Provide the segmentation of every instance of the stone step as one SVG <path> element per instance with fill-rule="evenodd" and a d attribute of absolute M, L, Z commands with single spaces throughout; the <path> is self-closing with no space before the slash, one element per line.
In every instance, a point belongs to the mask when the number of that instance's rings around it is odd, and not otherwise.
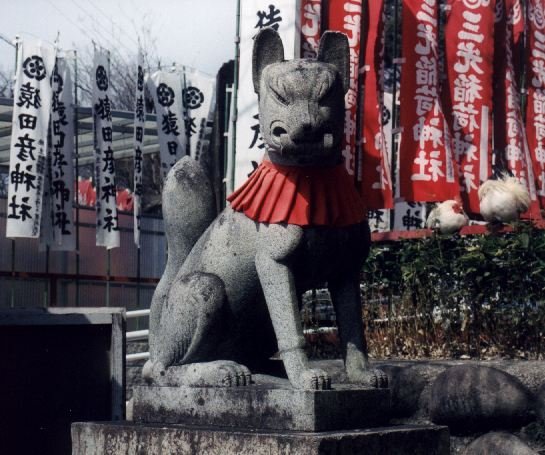
<path fill-rule="evenodd" d="M 448 455 L 450 450 L 448 428 L 428 425 L 415 426 L 403 425 L 360 430 L 321 432 L 299 432 L 283 430 L 244 430 L 229 428 L 196 427 L 180 425 L 141 424 L 129 422 L 93 422 L 89 423 L 73 423 L 72 428 L 72 455 L 130 454 L 145 453 L 150 454 L 205 455 L 274 455 L 278 454 L 317 455 L 366 455 L 388 454 L 403 455 Z"/>

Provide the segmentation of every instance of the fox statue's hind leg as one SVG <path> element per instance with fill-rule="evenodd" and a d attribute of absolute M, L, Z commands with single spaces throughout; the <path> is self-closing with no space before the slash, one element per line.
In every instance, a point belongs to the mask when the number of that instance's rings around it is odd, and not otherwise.
<path fill-rule="evenodd" d="M 160 324 L 161 330 L 156 336 L 157 345 L 154 350 L 154 358 L 144 367 L 144 376 L 158 385 L 179 386 L 230 386 L 245 385 L 251 381 L 250 371 L 245 367 L 235 362 L 227 360 L 210 360 L 216 358 L 216 350 L 225 335 L 227 315 L 225 301 L 224 283 L 215 275 L 206 273 L 196 272 L 176 278 L 171 287 L 168 299 L 164 302 Z"/>
<path fill-rule="evenodd" d="M 212 188 L 200 164 L 189 157 L 183 157 L 170 171 L 165 182 L 163 193 L 163 210 L 166 236 L 168 245 L 168 258 L 165 271 L 154 293 L 150 313 L 150 359 L 143 368 L 143 377 L 150 382 L 179 384 L 182 375 L 188 383 L 202 381 L 217 384 L 239 378 L 242 383 L 249 373 L 245 368 L 239 367 L 233 362 L 225 362 L 221 368 L 207 368 L 208 374 L 196 370 L 206 369 L 204 364 L 167 368 L 173 365 L 186 364 L 201 357 L 205 358 L 203 343 L 191 343 L 202 339 L 204 331 L 210 337 L 208 341 L 213 343 L 214 330 L 209 330 L 215 326 L 221 313 L 221 307 L 225 299 L 225 294 L 222 281 L 213 275 L 195 273 L 174 281 L 185 260 L 196 242 L 215 217 L 215 210 Z M 180 301 L 168 303 L 168 296 L 173 286 Z"/>

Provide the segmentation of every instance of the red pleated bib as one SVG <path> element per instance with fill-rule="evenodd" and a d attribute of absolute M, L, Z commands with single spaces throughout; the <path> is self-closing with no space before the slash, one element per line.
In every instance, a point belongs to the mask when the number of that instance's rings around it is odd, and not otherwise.
<path fill-rule="evenodd" d="M 346 226 L 359 223 L 366 218 L 363 202 L 356 189 L 353 180 L 346 171 L 344 164 L 331 167 L 311 167 L 283 166 L 264 160 L 243 185 L 227 198 L 234 210 L 242 212 L 255 221 L 267 223 L 284 223 L 305 226 Z"/>

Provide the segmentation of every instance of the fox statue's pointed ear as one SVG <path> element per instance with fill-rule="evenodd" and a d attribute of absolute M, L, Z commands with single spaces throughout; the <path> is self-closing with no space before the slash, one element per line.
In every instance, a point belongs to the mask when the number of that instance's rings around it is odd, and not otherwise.
<path fill-rule="evenodd" d="M 279 34 L 272 27 L 267 27 L 260 30 L 258 34 L 254 38 L 254 42 L 252 59 L 253 77 L 253 83 L 255 92 L 259 94 L 259 84 L 262 72 L 265 67 L 270 64 L 284 61 L 284 48 Z"/>
<path fill-rule="evenodd" d="M 344 33 L 331 31 L 326 31 L 322 36 L 320 41 L 317 59 L 319 61 L 331 64 L 335 66 L 341 76 L 341 80 L 343 85 L 344 93 L 348 92 L 350 77 L 350 51 L 347 37 Z"/>

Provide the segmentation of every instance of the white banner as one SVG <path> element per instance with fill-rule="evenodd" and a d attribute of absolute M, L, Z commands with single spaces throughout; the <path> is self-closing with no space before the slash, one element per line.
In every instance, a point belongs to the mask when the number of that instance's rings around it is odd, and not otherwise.
<path fill-rule="evenodd" d="M 388 92 L 383 92 L 383 109 L 381 115 L 383 136 L 385 143 L 388 162 L 391 163 L 392 159 L 392 146 L 393 104 L 393 95 Z M 371 232 L 383 232 L 390 230 L 391 221 L 390 223 L 392 209 L 381 209 L 379 210 L 372 210 L 368 212 L 368 218 L 371 230 Z M 399 107 L 399 97 L 397 100 L 397 104 Z"/>
<path fill-rule="evenodd" d="M 44 214 L 47 203 L 49 218 L 44 220 L 42 227 L 47 231 L 52 231 L 41 236 L 41 243 L 49 246 L 52 251 L 76 251 L 76 233 L 73 218 L 74 184 L 74 121 L 73 90 L 71 74 L 69 64 L 65 58 L 58 58 L 53 72 L 52 85 L 51 126 L 50 158 L 48 162 L 48 175 L 49 179 L 44 194 Z"/>
<path fill-rule="evenodd" d="M 73 218 L 74 184 L 74 120 L 73 89 L 70 69 L 66 58 L 57 59 L 57 64 L 53 79 L 52 126 L 52 170 L 51 174 L 52 179 L 54 242 L 51 246 L 51 250 L 68 251 L 76 251 L 76 233 Z"/>
<path fill-rule="evenodd" d="M 420 229 L 425 229 L 426 213 L 426 203 L 400 202 L 396 202 L 394 212 L 394 230 L 399 231 L 406 231 Z"/>
<path fill-rule="evenodd" d="M 134 131 L 133 142 L 134 140 L 134 175 L 133 198 L 134 203 L 133 208 L 133 221 L 134 243 L 139 249 L 140 247 L 141 214 L 142 182 L 143 142 L 145 123 L 144 81 L 144 57 L 141 49 L 139 50 L 137 60 L 137 80 L 135 98 Z"/>
<path fill-rule="evenodd" d="M 55 50 L 53 46 L 45 44 L 40 41 L 18 42 L 17 63 L 11 140 L 6 234 L 8 238 L 24 237 L 39 238 L 42 207 L 42 199 L 44 188 L 44 175 L 46 163 L 48 129 L 52 96 L 51 83 L 51 76 L 55 62 Z"/>
<path fill-rule="evenodd" d="M 385 232 L 390 230 L 390 218 L 391 210 L 387 209 L 381 209 L 379 210 L 369 210 L 367 213 L 370 229 L 372 233 L 381 232 Z"/>
<path fill-rule="evenodd" d="M 109 95 L 110 91 L 109 64 L 109 55 L 106 50 L 95 50 L 92 78 L 93 99 L 94 134 L 95 138 L 95 171 L 96 193 L 96 242 L 97 246 L 104 246 L 109 249 L 119 247 L 120 241 L 116 202 L 116 190 L 114 153 L 112 149 L 112 139 L 113 131 L 112 126 L 111 103 Z"/>
<path fill-rule="evenodd" d="M 202 148 L 202 142 L 209 139 L 209 135 L 206 128 L 209 121 L 212 120 L 215 107 L 215 78 L 192 68 L 184 67 L 183 72 L 183 99 L 185 130 L 188 141 L 187 140 L 189 154 L 198 161 Z"/>
<path fill-rule="evenodd" d="M 236 137 L 235 182 L 235 189 L 246 180 L 247 176 L 253 171 L 252 161 L 259 163 L 262 158 L 265 148 L 260 132 L 257 95 L 254 91 L 252 75 L 252 62 L 253 38 L 260 29 L 267 26 L 275 28 L 279 33 L 283 43 L 285 59 L 289 60 L 299 53 L 299 41 L 300 37 L 296 27 L 299 13 L 297 0 L 278 0 L 274 2 L 262 0 L 246 0 L 241 3 L 240 28 L 240 61 L 238 81 Z"/>
<path fill-rule="evenodd" d="M 183 114 L 182 91 L 182 81 L 179 73 L 175 72 L 168 72 L 160 70 L 154 73 L 148 80 L 148 88 L 153 97 L 157 119 L 157 125 L 160 148 L 162 174 L 164 179 L 172 166 L 181 158 L 186 155 L 187 139 L 185 132 L 185 128 Z"/>

